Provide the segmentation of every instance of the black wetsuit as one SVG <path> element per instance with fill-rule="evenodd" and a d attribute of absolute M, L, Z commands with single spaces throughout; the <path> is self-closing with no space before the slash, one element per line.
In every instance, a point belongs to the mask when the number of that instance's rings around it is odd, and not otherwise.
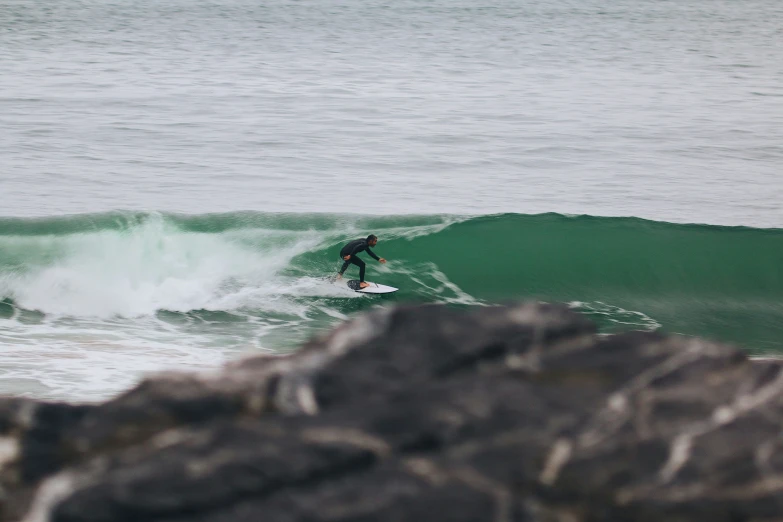
<path fill-rule="evenodd" d="M 341 276 L 351 263 L 358 266 L 360 270 L 360 281 L 364 283 L 366 264 L 356 254 L 365 250 L 374 260 L 381 260 L 370 248 L 367 239 L 358 239 L 351 242 L 344 246 L 340 252 L 340 258 L 342 259 L 346 256 L 350 255 L 351 256 L 349 260 L 344 262 L 339 272 Z"/>

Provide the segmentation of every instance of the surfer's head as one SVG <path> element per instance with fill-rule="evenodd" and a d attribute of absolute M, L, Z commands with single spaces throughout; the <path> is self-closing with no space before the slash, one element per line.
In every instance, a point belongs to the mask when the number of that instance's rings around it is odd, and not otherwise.
<path fill-rule="evenodd" d="M 377 244 L 378 240 L 377 236 L 370 234 L 367 238 L 367 242 L 369 246 L 374 246 Z"/>

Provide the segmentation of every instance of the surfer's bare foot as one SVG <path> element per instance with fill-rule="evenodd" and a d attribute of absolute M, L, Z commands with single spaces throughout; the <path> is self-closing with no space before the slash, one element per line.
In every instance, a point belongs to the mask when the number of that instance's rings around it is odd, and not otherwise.
<path fill-rule="evenodd" d="M 369 286 L 370 286 L 370 284 L 366 282 L 361 282 L 359 286 L 361 288 L 365 288 Z"/>
<path fill-rule="evenodd" d="M 337 274 L 336 279 L 338 280 L 342 279 L 343 275 L 342 277 L 342 274 Z"/>

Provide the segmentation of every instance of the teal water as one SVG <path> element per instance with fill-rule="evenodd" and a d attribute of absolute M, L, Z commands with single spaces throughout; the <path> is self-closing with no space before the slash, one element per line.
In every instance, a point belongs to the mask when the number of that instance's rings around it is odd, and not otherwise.
<path fill-rule="evenodd" d="M 478 217 L 440 216 L 363 216 L 332 214 L 273 214 L 245 213 L 188 216 L 153 213 L 115 213 L 61 218 L 0 220 L 0 342 L 6 349 L 5 374 L 37 376 L 48 359 L 58 372 L 40 383 L 55 391 L 76 387 L 77 375 L 98 389 L 152 369 L 211 366 L 227 357 L 262 351 L 280 353 L 293 350 L 302 342 L 357 312 L 400 302 L 442 303 L 454 306 L 480 305 L 519 299 L 565 302 L 595 319 L 604 334 L 632 329 L 669 331 L 735 343 L 755 354 L 783 354 L 783 230 L 662 223 L 633 218 L 603 218 L 584 216 L 502 214 Z M 401 288 L 398 293 L 382 297 L 358 294 L 332 280 L 340 264 L 337 253 L 345 242 L 365 234 L 369 229 L 381 238 L 375 250 L 390 261 L 384 266 L 369 260 L 368 278 Z M 101 380 L 94 379 L 95 367 L 101 368 Z"/>
<path fill-rule="evenodd" d="M 440 302 L 461 306 L 521 298 L 565 301 L 594 318 L 605 333 L 630 328 L 659 329 L 738 343 L 753 354 L 780 352 L 780 248 L 783 148 L 783 4 L 773 0 L 655 0 L 475 1 L 241 0 L 60 0 L 50 3 L 8 0 L 0 9 L 0 393 L 38 397 L 98 400 L 127 387 L 147 373 L 165 369 L 208 369 L 240 354 L 289 351 L 310 336 L 359 311 L 397 301 Z M 328 283 L 340 242 L 378 232 L 389 266 L 370 265 L 370 276 L 402 288 L 396 296 L 377 301 Z"/>

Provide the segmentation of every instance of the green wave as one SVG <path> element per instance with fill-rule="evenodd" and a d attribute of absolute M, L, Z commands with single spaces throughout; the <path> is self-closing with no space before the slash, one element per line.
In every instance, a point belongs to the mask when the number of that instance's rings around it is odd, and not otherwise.
<path fill-rule="evenodd" d="M 603 331 L 652 328 L 734 342 L 754 352 L 783 352 L 783 230 L 657 222 L 634 218 L 509 214 L 474 217 L 446 216 L 368 216 L 333 214 L 274 214 L 251 212 L 189 216 L 172 214 L 119 212 L 103 214 L 34 219 L 0 218 L 0 283 L 15 276 L 17 285 L 0 297 L 11 303 L 20 299 L 19 276 L 59 264 L 80 249 L 107 243 L 151 250 L 141 262 L 147 269 L 170 258 L 172 249 L 200 241 L 198 248 L 188 246 L 187 259 L 209 254 L 222 244 L 238 245 L 232 259 L 246 251 L 260 262 L 289 249 L 293 254 L 275 274 L 281 281 L 325 277 L 339 267 L 338 251 L 344 241 L 375 232 L 381 238 L 375 252 L 391 261 L 385 268 L 368 259 L 368 277 L 400 288 L 396 301 L 463 303 L 532 299 L 567 302 L 595 318 Z M 350 314 L 373 305 L 379 301 L 327 298 L 336 314 Z M 299 296 L 298 302 L 321 309 L 325 300 Z M 225 277 L 236 286 L 251 284 L 229 272 Z M 178 237 L 175 247 L 170 245 L 173 235 Z M 137 238 L 144 229 L 144 242 Z"/>
<path fill-rule="evenodd" d="M 754 351 L 783 351 L 783 230 L 676 224 L 639 219 L 584 216 L 569 217 L 557 214 L 529 215 L 506 214 L 480 217 L 457 223 L 434 235 L 380 244 L 378 249 L 389 258 L 434 263 L 455 285 L 474 297 L 491 302 L 515 299 L 532 299 L 578 303 L 578 308 L 593 316 L 606 331 L 660 325 L 667 331 L 709 337 L 740 344 Z M 404 287 L 404 278 L 389 283 Z"/>

